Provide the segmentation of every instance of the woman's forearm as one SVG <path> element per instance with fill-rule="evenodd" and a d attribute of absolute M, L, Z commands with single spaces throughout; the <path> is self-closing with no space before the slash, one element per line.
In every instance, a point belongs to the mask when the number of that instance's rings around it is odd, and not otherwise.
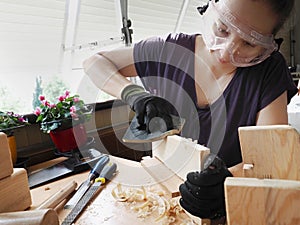
<path fill-rule="evenodd" d="M 137 73 L 135 69 L 133 55 L 133 47 L 127 47 L 125 48 L 120 48 L 106 52 L 100 52 L 87 59 L 83 63 L 84 71 L 98 88 L 115 97 L 120 98 L 120 95 L 124 87 L 132 83 L 127 77 L 137 76 Z"/>

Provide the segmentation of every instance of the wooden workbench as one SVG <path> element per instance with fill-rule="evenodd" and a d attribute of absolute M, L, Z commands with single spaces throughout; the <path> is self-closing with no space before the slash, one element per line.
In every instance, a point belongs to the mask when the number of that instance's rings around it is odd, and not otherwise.
<path fill-rule="evenodd" d="M 122 184 L 122 187 L 127 188 L 138 188 L 143 186 L 147 189 L 159 189 L 165 192 L 168 199 L 171 195 L 150 176 L 148 172 L 143 168 L 139 162 L 137 162 L 120 158 L 111 157 L 112 161 L 116 162 L 118 169 L 117 175 L 107 184 L 103 188 L 93 200 L 85 209 L 78 219 L 76 220 L 75 224 L 87 224 L 91 225 L 95 224 L 118 225 L 126 224 L 144 225 L 162 224 L 161 221 L 156 222 L 155 220 L 158 216 L 153 215 L 143 218 L 138 218 L 136 212 L 131 209 L 133 203 L 119 202 L 114 199 L 111 193 L 118 183 Z M 66 184 L 75 181 L 80 185 L 87 178 L 89 171 L 78 174 L 35 188 L 31 190 L 32 201 L 32 205 L 31 209 L 33 210 L 41 204 L 45 200 L 61 190 Z M 70 211 L 69 209 L 64 209 L 63 206 L 66 201 L 63 201 L 56 209 L 61 223 Z M 185 220 L 191 218 L 182 212 L 177 223 L 171 223 L 174 224 L 180 224 Z"/>

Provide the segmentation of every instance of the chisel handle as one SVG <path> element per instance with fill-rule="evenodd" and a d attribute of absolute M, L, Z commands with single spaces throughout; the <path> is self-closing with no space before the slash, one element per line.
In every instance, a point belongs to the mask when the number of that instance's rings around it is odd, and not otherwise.
<path fill-rule="evenodd" d="M 114 175 L 116 173 L 117 167 L 116 163 L 110 162 L 103 168 L 103 169 L 100 174 L 98 178 L 95 179 L 95 182 L 102 181 L 100 182 L 105 183 L 107 179 L 108 180 L 112 180 L 111 179 Z"/>
<path fill-rule="evenodd" d="M 109 161 L 110 160 L 108 155 L 105 155 L 101 157 L 91 171 L 89 175 L 89 180 L 92 181 L 97 177 L 98 177 L 100 173 L 103 169 L 104 167 Z"/>

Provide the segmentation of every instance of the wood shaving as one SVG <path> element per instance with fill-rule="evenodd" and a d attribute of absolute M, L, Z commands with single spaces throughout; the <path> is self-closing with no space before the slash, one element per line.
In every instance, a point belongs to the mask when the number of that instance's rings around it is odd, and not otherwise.
<path fill-rule="evenodd" d="M 155 222 L 159 222 L 163 225 L 168 225 L 176 223 L 182 225 L 193 225 L 195 224 L 192 219 L 183 217 L 183 210 L 176 199 L 172 199 L 168 200 L 164 197 L 164 193 L 161 191 L 150 190 L 146 190 L 143 186 L 140 188 L 123 188 L 121 184 L 117 184 L 117 186 L 112 190 L 111 194 L 117 201 L 130 203 L 131 207 L 129 208 L 133 211 L 137 213 L 137 218 L 146 218 L 151 215 L 157 215 Z"/>

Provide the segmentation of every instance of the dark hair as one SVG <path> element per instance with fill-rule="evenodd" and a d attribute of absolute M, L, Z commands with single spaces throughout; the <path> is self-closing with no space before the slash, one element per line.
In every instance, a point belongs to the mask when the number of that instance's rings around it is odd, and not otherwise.
<path fill-rule="evenodd" d="M 269 4 L 273 12 L 277 15 L 278 21 L 277 26 L 274 28 L 273 33 L 274 34 L 275 34 L 279 31 L 286 21 L 291 13 L 294 5 L 294 1 L 296 0 L 262 0 L 260 1 L 264 1 L 268 4 Z M 197 9 L 202 16 L 205 11 L 206 11 L 209 5 L 209 2 L 203 6 L 197 7 Z M 213 0 L 216 2 L 218 2 L 218 0 Z M 257 0 L 252 0 L 255 1 Z M 212 0 L 208 0 L 210 1 Z"/>
<path fill-rule="evenodd" d="M 289 17 L 291 13 L 294 6 L 294 0 L 267 0 L 267 4 L 269 4 L 270 5 L 273 12 L 277 15 L 278 21 L 277 25 L 274 29 L 272 34 L 276 34 L 281 28 Z"/>

